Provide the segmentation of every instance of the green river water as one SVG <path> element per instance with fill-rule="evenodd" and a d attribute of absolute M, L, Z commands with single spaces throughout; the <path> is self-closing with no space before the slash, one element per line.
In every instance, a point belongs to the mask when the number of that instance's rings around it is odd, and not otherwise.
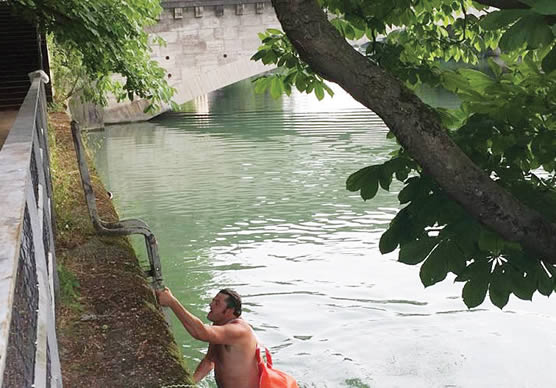
<path fill-rule="evenodd" d="M 379 237 L 398 208 L 395 192 L 380 192 L 375 199 L 364 203 L 357 193 L 345 191 L 345 181 L 349 174 L 362 167 L 386 159 L 395 146 L 380 119 L 337 88 L 336 96 L 318 103 L 315 97 L 297 94 L 277 100 L 253 93 L 251 82 L 243 81 L 190 103 L 191 113 L 167 114 L 151 122 L 107 127 L 104 131 L 88 133 L 88 141 L 105 186 L 114 193 L 114 202 L 122 218 L 141 218 L 149 224 L 158 238 L 166 283 L 187 308 L 205 320 L 209 300 L 220 288 L 233 287 L 244 296 L 244 318 L 252 325 L 261 341 L 273 352 L 275 365 L 295 376 L 303 387 L 424 387 L 556 387 L 551 369 L 556 359 L 556 300 L 535 295 L 533 303 L 512 299 L 503 312 L 487 303 L 479 309 L 467 310 L 460 296 L 462 287 L 451 279 L 425 290 L 419 281 L 418 268 L 397 263 L 395 255 L 381 255 L 378 250 Z M 194 368 L 206 349 L 206 344 L 191 339 L 174 319 L 174 333 L 189 366 Z M 142 242 L 137 239 L 136 250 L 145 256 Z M 211 377 L 200 386 L 215 387 Z M 431 94 L 428 99 L 433 103 L 440 98 Z"/>

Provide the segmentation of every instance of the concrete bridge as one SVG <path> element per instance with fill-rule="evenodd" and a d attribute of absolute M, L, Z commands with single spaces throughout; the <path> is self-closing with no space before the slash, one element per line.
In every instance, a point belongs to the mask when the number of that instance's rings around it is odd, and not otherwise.
<path fill-rule="evenodd" d="M 241 80 L 251 77 L 271 69 L 260 62 L 251 61 L 250 58 L 261 44 L 257 34 L 268 28 L 279 28 L 279 23 L 270 2 L 263 0 L 162 0 L 163 11 L 159 18 L 159 22 L 148 31 L 165 39 L 167 46 L 154 46 L 152 56 L 167 71 L 166 76 L 169 84 L 178 90 L 173 100 L 180 104 Z M 104 110 L 104 124 L 146 120 L 153 116 L 142 113 L 147 104 L 144 99 L 130 103 L 119 104 L 113 101 Z"/>

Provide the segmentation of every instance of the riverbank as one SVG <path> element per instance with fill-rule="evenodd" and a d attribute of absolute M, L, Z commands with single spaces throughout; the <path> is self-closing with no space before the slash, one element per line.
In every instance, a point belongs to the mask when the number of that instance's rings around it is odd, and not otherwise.
<path fill-rule="evenodd" d="M 50 137 L 53 181 L 55 196 L 57 232 L 56 239 L 56 248 L 61 288 L 60 302 L 57 312 L 57 329 L 64 387 L 160 387 L 172 384 L 191 384 L 189 374 L 183 364 L 183 359 L 163 316 L 156 306 L 155 298 L 139 266 L 136 255 L 127 238 L 119 237 L 102 237 L 96 234 L 89 218 L 82 188 L 71 136 L 69 116 L 62 113 L 55 113 L 48 116 L 52 132 Z M 97 198 L 97 205 L 101 218 L 108 221 L 117 220 L 117 214 L 99 178 L 91 170 L 91 178 Z"/>

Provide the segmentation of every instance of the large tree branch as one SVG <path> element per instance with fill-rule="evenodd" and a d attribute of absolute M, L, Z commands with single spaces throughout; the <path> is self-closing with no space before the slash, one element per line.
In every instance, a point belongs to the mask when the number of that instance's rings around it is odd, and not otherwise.
<path fill-rule="evenodd" d="M 549 263 L 556 264 L 556 225 L 523 204 L 489 178 L 487 174 L 475 165 L 450 138 L 435 111 L 421 101 L 396 78 L 373 64 L 350 46 L 329 22 L 315 0 L 272 0 L 275 10 L 285 32 L 303 60 L 324 78 L 339 84 L 357 100 L 380 116 L 402 145 L 423 168 L 425 172 L 434 178 L 446 192 L 482 223 L 495 231 L 508 240 L 519 242 Z"/>

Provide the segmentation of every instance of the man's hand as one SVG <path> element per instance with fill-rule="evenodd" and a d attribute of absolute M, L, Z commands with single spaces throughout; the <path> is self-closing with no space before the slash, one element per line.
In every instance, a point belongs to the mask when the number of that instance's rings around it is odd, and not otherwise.
<path fill-rule="evenodd" d="M 166 286 L 163 290 L 156 290 L 156 294 L 160 305 L 163 306 L 168 306 L 175 301 L 175 298 L 171 292 Z"/>

